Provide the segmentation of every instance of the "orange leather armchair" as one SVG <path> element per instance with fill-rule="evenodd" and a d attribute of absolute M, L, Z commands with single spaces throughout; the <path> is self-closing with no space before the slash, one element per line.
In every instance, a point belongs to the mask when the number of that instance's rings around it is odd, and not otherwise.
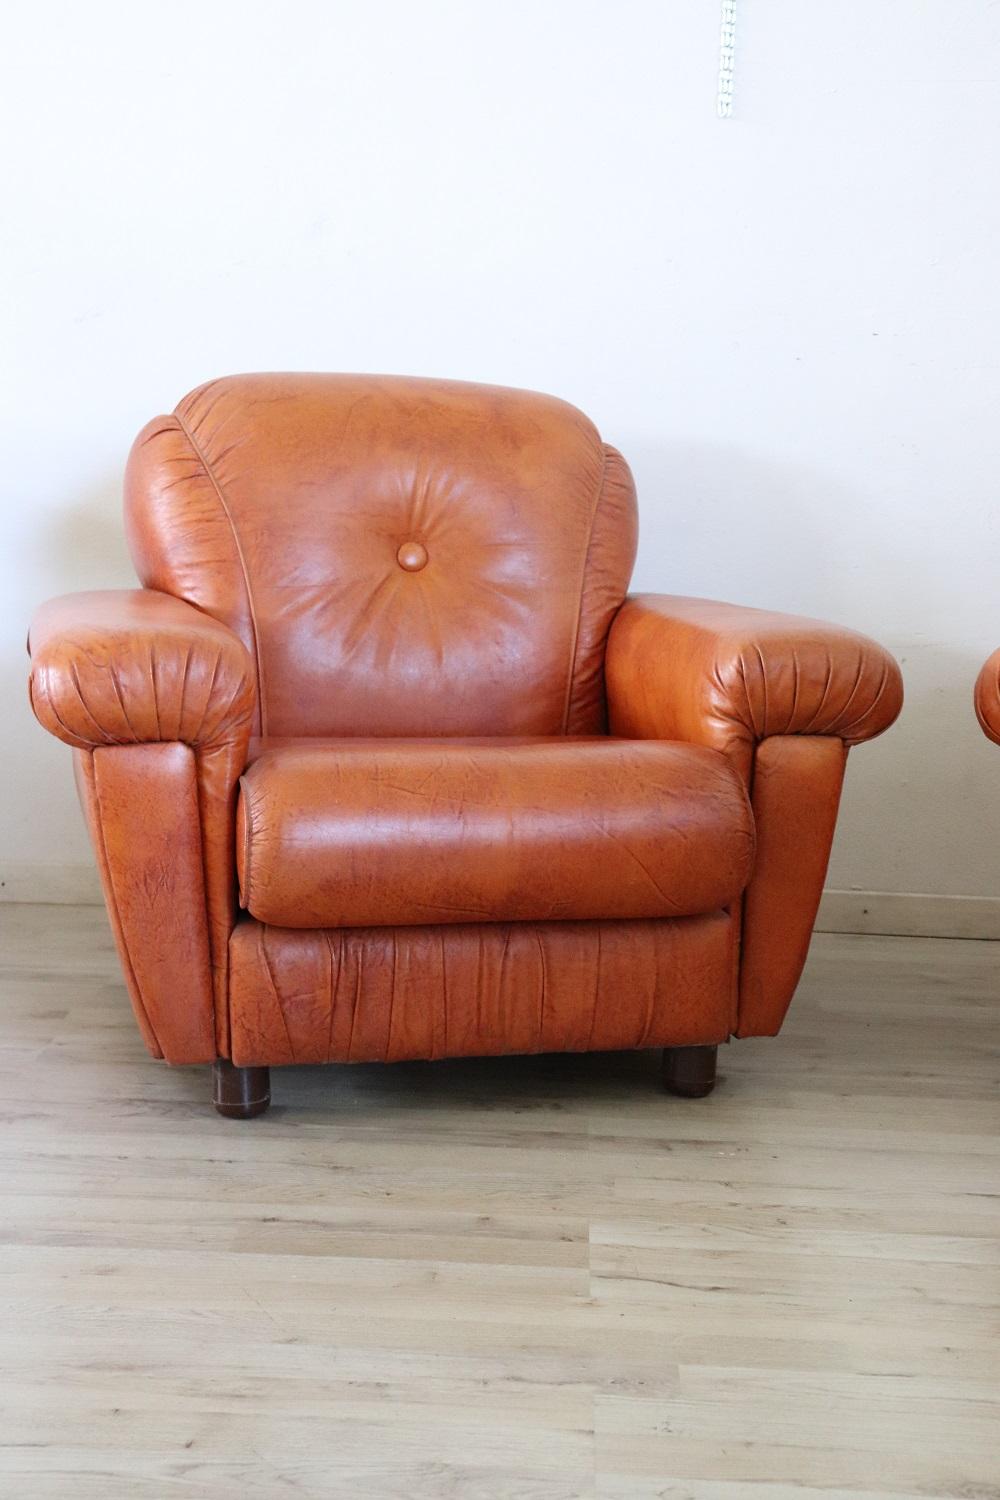
<path fill-rule="evenodd" d="M 778 1032 L 803 965 L 826 867 L 848 747 L 886 730 L 901 708 L 900 672 L 891 657 L 865 637 L 817 622 L 693 599 L 626 595 L 636 544 L 636 500 L 628 466 L 574 407 L 537 394 L 439 381 L 327 375 L 253 375 L 204 385 L 140 433 L 127 464 L 125 524 L 142 589 L 73 595 L 42 606 L 30 631 L 32 705 L 43 726 L 75 749 L 76 774 L 129 993 L 149 1051 L 171 1063 L 214 1062 L 217 1107 L 243 1117 L 267 1107 L 270 1065 L 663 1046 L 667 1087 L 692 1095 L 711 1089 L 718 1042 Z"/>

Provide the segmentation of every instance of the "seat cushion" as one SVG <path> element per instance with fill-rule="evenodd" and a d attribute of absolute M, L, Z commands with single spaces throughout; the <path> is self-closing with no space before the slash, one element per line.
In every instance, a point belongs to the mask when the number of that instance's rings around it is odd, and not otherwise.
<path fill-rule="evenodd" d="M 598 739 L 350 740 L 302 742 L 262 751 L 242 777 L 237 818 L 237 860 L 242 905 L 262 923 L 295 928 L 404 925 L 493 921 L 658 918 L 698 914 L 723 907 L 739 895 L 750 878 L 754 844 L 752 816 L 743 786 L 722 754 L 683 743 Z"/>

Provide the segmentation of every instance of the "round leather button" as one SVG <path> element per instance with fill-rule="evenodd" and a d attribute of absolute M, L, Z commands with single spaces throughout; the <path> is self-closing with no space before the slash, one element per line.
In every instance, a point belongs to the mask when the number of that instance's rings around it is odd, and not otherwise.
<path fill-rule="evenodd" d="M 397 552 L 397 561 L 402 568 L 408 571 L 415 572 L 421 570 L 426 564 L 428 560 L 428 555 L 424 546 L 415 540 L 402 543 Z"/>

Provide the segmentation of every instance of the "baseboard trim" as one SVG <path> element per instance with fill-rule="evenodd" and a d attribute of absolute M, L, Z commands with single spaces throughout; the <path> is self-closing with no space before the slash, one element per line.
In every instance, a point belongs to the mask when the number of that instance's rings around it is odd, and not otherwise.
<path fill-rule="evenodd" d="M 823 894 L 815 926 L 816 931 L 868 934 L 1000 940 L 1000 897 L 957 896 L 917 893 L 828 889 Z"/>
<path fill-rule="evenodd" d="M 922 936 L 1000 940 L 1000 897 L 949 896 L 917 893 L 828 889 L 823 894 L 815 926 L 816 931 L 881 935 Z M 28 864 L 5 865 L 0 872 L 0 902 L 95 905 L 103 900 L 96 868 L 91 865 Z"/>

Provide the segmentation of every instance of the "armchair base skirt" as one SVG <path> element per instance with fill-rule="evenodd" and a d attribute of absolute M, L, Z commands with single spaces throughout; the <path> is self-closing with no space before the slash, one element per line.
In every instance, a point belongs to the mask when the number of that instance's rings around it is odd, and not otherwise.
<path fill-rule="evenodd" d="M 712 1047 L 735 1030 L 737 918 L 722 910 L 698 916 L 660 920 L 492 923 L 384 928 L 302 930 L 270 927 L 248 918 L 238 922 L 230 941 L 229 1012 L 232 1063 L 241 1069 L 300 1063 L 430 1060 L 448 1057 L 676 1047 Z"/>

